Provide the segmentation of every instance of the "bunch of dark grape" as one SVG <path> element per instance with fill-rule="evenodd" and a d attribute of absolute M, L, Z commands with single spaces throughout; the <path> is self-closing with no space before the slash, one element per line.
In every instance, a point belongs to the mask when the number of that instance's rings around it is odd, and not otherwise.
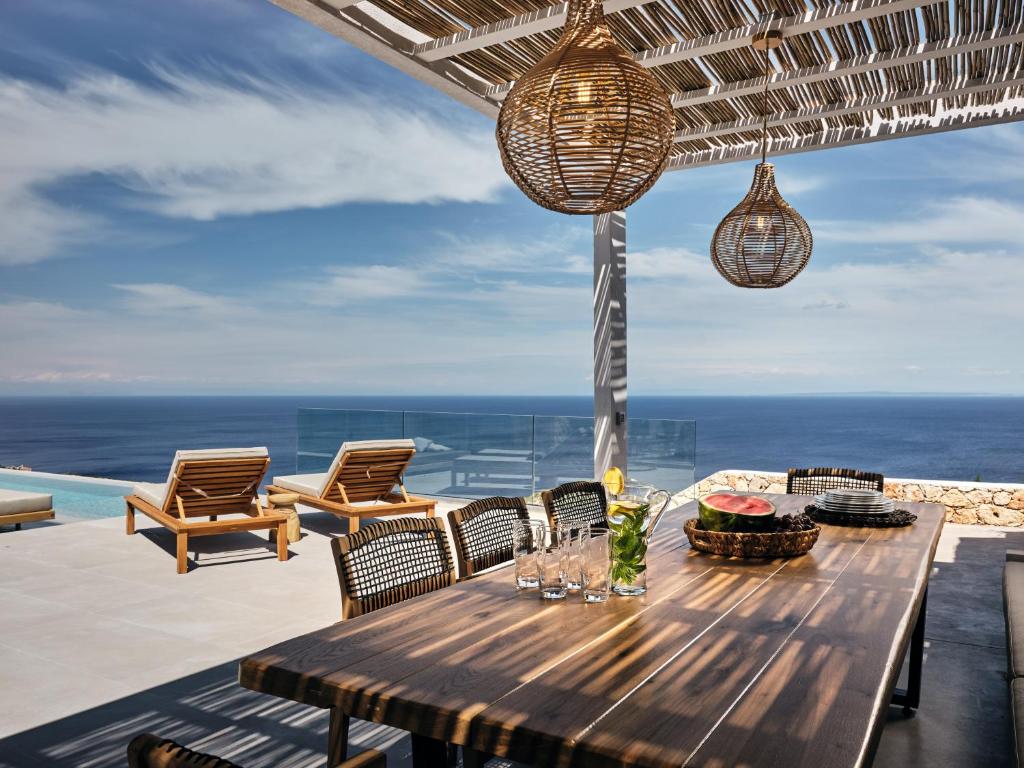
<path fill-rule="evenodd" d="M 775 532 L 794 532 L 811 530 L 816 526 L 808 515 L 804 514 L 795 515 L 787 514 L 775 519 Z"/>

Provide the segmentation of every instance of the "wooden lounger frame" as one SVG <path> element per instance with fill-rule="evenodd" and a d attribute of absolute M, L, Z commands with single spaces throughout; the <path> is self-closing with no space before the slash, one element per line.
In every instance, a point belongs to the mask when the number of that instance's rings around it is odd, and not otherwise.
<path fill-rule="evenodd" d="M 16 530 L 20 530 L 22 523 L 40 521 L 54 519 L 55 513 L 52 508 L 48 510 L 29 512 L 11 514 L 7 515 L 0 515 L 0 527 L 13 525 Z"/>
<path fill-rule="evenodd" d="M 415 448 L 376 448 L 348 451 L 343 455 L 323 493 L 319 497 L 301 493 L 297 503 L 327 512 L 348 520 L 348 534 L 359 531 L 360 520 L 407 514 L 425 513 L 428 518 L 434 517 L 436 501 L 410 495 L 404 487 L 403 475 L 415 453 Z M 271 485 L 267 487 L 267 495 L 281 493 L 298 493 L 294 489 Z M 379 502 L 368 506 L 359 506 L 358 502 Z M 397 485 L 399 493 L 393 492 Z"/>
<path fill-rule="evenodd" d="M 277 557 L 283 561 L 288 559 L 287 540 L 287 517 L 264 509 L 259 500 L 258 487 L 270 463 L 269 457 L 258 456 L 242 458 L 190 459 L 179 462 L 163 505 L 160 509 L 136 495 L 126 496 L 126 534 L 135 534 L 135 511 L 141 512 L 176 534 L 177 573 L 187 573 L 188 537 L 214 535 L 232 532 L 276 529 Z M 220 520 L 218 516 L 228 514 L 245 515 L 241 518 Z M 203 521 L 193 519 L 199 517 L 209 518 Z"/>

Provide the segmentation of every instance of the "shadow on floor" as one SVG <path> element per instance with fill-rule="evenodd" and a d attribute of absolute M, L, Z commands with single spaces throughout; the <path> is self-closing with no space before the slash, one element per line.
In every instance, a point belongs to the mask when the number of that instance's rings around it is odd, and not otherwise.
<path fill-rule="evenodd" d="M 995 530 L 979 527 L 963 528 L 952 552 L 940 546 L 930 580 L 921 707 L 915 718 L 904 718 L 899 708 L 890 707 L 875 766 L 936 765 L 1002 767 L 1016 766 L 1008 693 L 1006 650 L 1002 596 L 1002 574 L 1006 549 L 1024 548 L 1024 532 Z M 906 683 L 906 667 L 900 684 Z"/>
<path fill-rule="evenodd" d="M 99 768 L 124 766 L 127 743 L 138 733 L 149 731 L 232 760 L 247 768 L 320 768 L 325 763 L 328 725 L 327 711 L 242 689 L 237 682 L 238 662 L 229 662 L 148 690 L 52 722 L 0 740 L 0 767 L 17 768 L 46 765 L 55 768 Z M 409 737 L 395 729 L 354 720 L 350 734 L 350 755 L 370 747 L 387 751 L 389 766 L 411 765 Z"/>

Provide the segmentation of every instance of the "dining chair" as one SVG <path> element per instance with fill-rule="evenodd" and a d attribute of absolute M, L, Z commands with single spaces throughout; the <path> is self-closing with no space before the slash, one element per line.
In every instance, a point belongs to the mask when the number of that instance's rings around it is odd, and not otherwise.
<path fill-rule="evenodd" d="M 817 495 L 833 489 L 863 489 L 884 491 L 884 476 L 881 474 L 845 468 L 816 467 L 818 468 L 789 468 L 787 475 L 787 494 Z"/>
<path fill-rule="evenodd" d="M 237 764 L 216 756 L 191 750 L 171 740 L 149 733 L 143 733 L 132 739 L 127 748 L 127 760 L 129 768 L 240 768 Z M 332 768 L 386 768 L 386 755 L 376 750 L 370 749 L 337 764 Z"/>
<path fill-rule="evenodd" d="M 513 557 L 513 523 L 517 520 L 529 520 L 529 515 L 524 498 L 490 497 L 475 501 L 461 508 L 450 511 L 447 516 L 454 541 L 460 577 L 464 579 L 471 578 L 483 570 L 511 561 Z"/>
<path fill-rule="evenodd" d="M 440 518 L 395 518 L 374 523 L 353 534 L 334 538 L 331 542 L 341 590 L 343 619 L 350 619 L 453 584 L 456 578 L 446 533 Z"/>
<path fill-rule="evenodd" d="M 554 526 L 560 523 L 576 523 L 601 527 L 607 527 L 607 499 L 605 489 L 601 482 L 573 481 L 542 492 L 542 499 L 549 524 Z"/>

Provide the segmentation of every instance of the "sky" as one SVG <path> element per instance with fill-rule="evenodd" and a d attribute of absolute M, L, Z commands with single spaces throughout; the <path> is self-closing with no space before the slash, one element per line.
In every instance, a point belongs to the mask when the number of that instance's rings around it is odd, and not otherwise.
<path fill-rule="evenodd" d="M 0 394 L 239 394 L 584 395 L 592 392 L 592 220 L 547 212 L 526 200 L 500 167 L 492 122 L 367 55 L 261 0 L 64 0 L 0 5 Z M 728 286 L 709 263 L 708 244 L 717 222 L 747 193 L 752 162 L 667 173 L 627 214 L 630 392 L 641 395 L 903 392 L 1024 394 L 1019 338 L 1024 324 L 1024 128 L 1013 124 L 777 158 L 778 188 L 809 222 L 816 239 L 811 264 L 792 284 L 775 291 L 749 291 Z"/>

